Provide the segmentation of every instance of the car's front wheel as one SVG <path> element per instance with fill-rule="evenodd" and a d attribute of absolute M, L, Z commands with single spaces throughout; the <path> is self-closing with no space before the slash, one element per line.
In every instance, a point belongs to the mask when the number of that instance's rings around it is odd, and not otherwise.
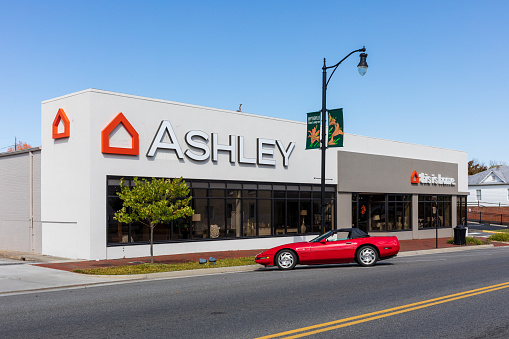
<path fill-rule="evenodd" d="M 376 249 L 371 246 L 363 246 L 357 251 L 357 255 L 356 260 L 359 265 L 366 267 L 375 265 L 378 260 L 378 253 Z"/>
<path fill-rule="evenodd" d="M 276 260 L 276 264 L 280 270 L 290 270 L 294 268 L 296 266 L 297 262 L 297 256 L 294 251 L 288 250 L 281 250 L 277 255 Z"/>

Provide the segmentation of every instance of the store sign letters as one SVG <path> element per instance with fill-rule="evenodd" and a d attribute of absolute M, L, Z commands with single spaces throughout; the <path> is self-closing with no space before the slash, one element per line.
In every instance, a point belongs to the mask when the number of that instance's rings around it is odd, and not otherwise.
<path fill-rule="evenodd" d="M 218 156 L 220 152 L 229 153 L 229 159 L 230 163 L 248 164 L 259 165 L 275 166 L 274 151 L 277 147 L 283 158 L 283 166 L 288 167 L 289 163 L 289 159 L 295 147 L 295 142 L 291 142 L 286 146 L 279 140 L 257 138 L 256 143 L 256 158 L 250 158 L 246 156 L 245 151 L 246 143 L 243 136 L 229 135 L 228 143 L 219 143 L 219 135 L 215 133 L 208 134 L 199 130 L 194 130 L 188 131 L 185 135 L 184 140 L 188 148 L 183 150 L 169 120 L 163 120 L 160 125 L 154 137 L 147 153 L 147 157 L 154 157 L 158 149 L 172 150 L 180 160 L 186 158 L 199 162 L 211 159 L 214 163 L 218 161 Z M 167 136 L 166 141 L 162 140 Z"/>
<path fill-rule="evenodd" d="M 445 177 L 440 174 L 437 175 L 433 174 L 429 175 L 426 173 L 422 173 L 418 174 L 415 170 L 411 175 L 411 183 L 414 184 L 436 185 L 447 186 L 456 186 L 455 178 L 449 177 Z"/>

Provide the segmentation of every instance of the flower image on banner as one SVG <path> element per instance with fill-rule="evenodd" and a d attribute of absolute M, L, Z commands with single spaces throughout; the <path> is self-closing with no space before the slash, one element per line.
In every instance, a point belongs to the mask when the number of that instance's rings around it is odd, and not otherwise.
<path fill-rule="evenodd" d="M 328 134 L 328 140 L 327 147 L 343 147 L 344 134 L 343 117 L 343 109 L 336 109 L 328 110 L 329 120 L 328 125 L 329 123 Z"/>
<path fill-rule="evenodd" d="M 313 149 L 320 148 L 320 112 L 313 112 L 311 113 L 307 113 L 307 130 L 306 149 Z"/>

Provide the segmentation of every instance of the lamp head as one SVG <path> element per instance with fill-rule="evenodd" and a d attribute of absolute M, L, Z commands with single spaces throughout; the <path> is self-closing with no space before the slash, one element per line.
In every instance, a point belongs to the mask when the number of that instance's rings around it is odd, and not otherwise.
<path fill-rule="evenodd" d="M 357 67 L 358 67 L 358 71 L 361 76 L 363 76 L 366 74 L 368 66 L 366 61 L 367 55 L 366 53 L 361 53 L 360 56 L 360 61 Z"/>

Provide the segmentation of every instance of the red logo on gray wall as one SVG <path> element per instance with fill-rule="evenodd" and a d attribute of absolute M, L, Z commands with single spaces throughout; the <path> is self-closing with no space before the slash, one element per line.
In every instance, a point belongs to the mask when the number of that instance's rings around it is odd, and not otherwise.
<path fill-rule="evenodd" d="M 414 170 L 411 175 L 411 180 L 410 180 L 412 184 L 418 184 L 419 182 L 419 177 L 418 173 Z"/>

